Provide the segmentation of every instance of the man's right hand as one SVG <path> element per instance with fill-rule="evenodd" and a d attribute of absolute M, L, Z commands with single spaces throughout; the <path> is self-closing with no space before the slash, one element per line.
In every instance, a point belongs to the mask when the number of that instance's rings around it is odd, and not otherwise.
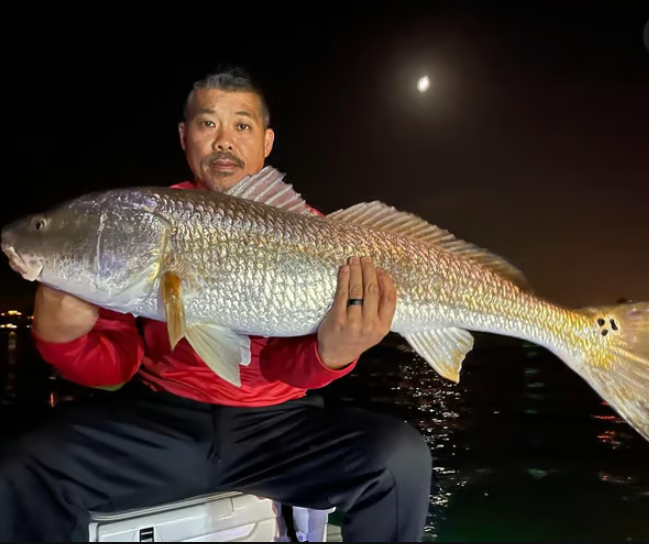
<path fill-rule="evenodd" d="M 95 306 L 66 293 L 52 289 L 39 283 L 35 298 L 33 329 L 35 335 L 46 342 L 57 343 L 65 343 L 78 339 L 91 331 L 97 322 L 99 309 Z"/>

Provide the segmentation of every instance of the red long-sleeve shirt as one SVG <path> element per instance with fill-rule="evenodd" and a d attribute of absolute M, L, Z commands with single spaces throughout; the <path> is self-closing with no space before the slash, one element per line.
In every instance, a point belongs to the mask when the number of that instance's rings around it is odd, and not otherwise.
<path fill-rule="evenodd" d="M 67 343 L 46 342 L 34 334 L 35 345 L 44 359 L 58 370 L 65 379 L 87 387 L 108 387 L 122 385 L 138 373 L 143 381 L 154 390 L 164 390 L 182 397 L 208 403 L 235 406 L 268 406 L 304 396 L 306 390 L 323 387 L 352 371 L 358 360 L 341 370 L 332 370 L 324 365 L 318 355 L 316 335 L 292 338 L 280 338 L 250 337 L 250 365 L 240 366 L 242 387 L 236 387 L 217 376 L 202 361 L 184 338 L 171 353 L 165 322 L 142 319 L 143 331 L 141 336 L 134 316 L 100 309 L 99 319 L 93 330 L 85 336 Z M 186 182 L 173 187 L 185 189 L 195 189 L 194 183 Z"/>

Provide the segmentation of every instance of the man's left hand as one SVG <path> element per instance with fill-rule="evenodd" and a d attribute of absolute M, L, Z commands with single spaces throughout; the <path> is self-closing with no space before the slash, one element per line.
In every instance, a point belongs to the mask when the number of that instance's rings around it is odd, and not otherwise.
<path fill-rule="evenodd" d="M 318 331 L 318 352 L 323 363 L 331 369 L 340 369 L 350 364 L 366 351 L 380 342 L 389 333 L 396 308 L 397 296 L 395 283 L 392 277 L 383 270 L 375 268 L 370 258 L 366 257 L 359 259 L 355 257 L 350 259 L 349 264 L 340 268 L 338 286 L 333 306 L 321 324 Z"/>

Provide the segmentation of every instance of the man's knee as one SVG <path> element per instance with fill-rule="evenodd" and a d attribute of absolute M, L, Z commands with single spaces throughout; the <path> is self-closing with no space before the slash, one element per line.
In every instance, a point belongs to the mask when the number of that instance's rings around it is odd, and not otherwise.
<path fill-rule="evenodd" d="M 0 482 L 5 482 L 15 477 L 16 474 L 23 472 L 25 467 L 29 464 L 32 456 L 28 448 L 23 447 L 23 441 L 10 443 L 0 454 Z"/>
<path fill-rule="evenodd" d="M 349 494 L 337 506 L 353 518 L 345 527 L 346 537 L 352 541 L 368 541 L 373 538 L 388 541 L 406 542 L 419 541 L 424 528 L 429 507 L 432 471 L 432 456 L 429 446 L 421 434 L 411 425 L 397 418 L 375 415 L 360 416 L 356 419 L 351 418 L 356 429 L 355 440 L 359 455 L 355 459 L 362 468 L 345 466 L 349 481 L 355 482 L 354 492 Z"/>
<path fill-rule="evenodd" d="M 430 447 L 419 431 L 410 424 L 396 418 L 379 416 L 375 424 L 369 428 L 363 446 L 364 456 L 368 466 L 372 466 L 389 471 L 396 484 L 410 485 L 412 481 L 430 482 L 433 462 Z"/>
<path fill-rule="evenodd" d="M 25 490 L 30 489 L 33 491 L 31 483 L 34 479 L 30 469 L 32 465 L 32 456 L 28 450 L 24 450 L 16 444 L 12 444 L 0 454 L 0 510 L 7 514 L 18 508 L 24 506 Z"/>
<path fill-rule="evenodd" d="M 23 495 L 27 490 L 38 491 L 34 487 L 44 479 L 43 469 L 48 466 L 47 450 L 43 451 L 30 447 L 29 437 L 10 444 L 0 455 L 0 498 L 1 502 L 16 500 L 19 495 Z"/>
<path fill-rule="evenodd" d="M 348 444 L 352 451 L 345 464 L 345 472 L 349 482 L 354 482 L 354 489 L 335 505 L 347 513 L 360 504 L 370 504 L 376 501 L 385 501 L 391 496 L 390 508 L 406 509 L 417 520 L 412 523 L 420 525 L 424 522 L 430 496 L 432 472 L 432 457 L 430 447 L 420 433 L 412 425 L 393 417 L 366 414 L 349 419 L 348 423 L 355 429 L 353 442 Z M 368 495 L 374 497 L 368 501 Z"/>
<path fill-rule="evenodd" d="M 387 423 L 377 444 L 381 451 L 377 451 L 389 466 L 397 466 L 419 472 L 421 474 L 432 472 L 432 457 L 429 445 L 419 431 L 408 423 L 395 419 Z"/>
<path fill-rule="evenodd" d="M 65 472 L 64 466 L 71 464 L 66 455 L 67 451 L 65 440 L 61 440 L 61 436 L 47 428 L 36 430 L 23 435 L 9 444 L 0 455 L 0 480 L 5 488 L 9 488 L 21 493 L 32 486 L 39 486 L 46 485 L 49 481 L 62 482 L 61 474 Z"/>
<path fill-rule="evenodd" d="M 45 446 L 41 450 L 31 447 L 38 442 L 33 435 L 25 439 L 13 444 L 0 458 L 0 510 L 3 514 L 3 521 L 0 525 L 0 541 L 87 541 L 87 527 L 84 523 L 87 515 L 78 496 L 70 491 L 62 477 L 65 465 L 57 462 L 57 458 L 53 448 Z M 76 520 L 83 520 L 79 525 Z"/>

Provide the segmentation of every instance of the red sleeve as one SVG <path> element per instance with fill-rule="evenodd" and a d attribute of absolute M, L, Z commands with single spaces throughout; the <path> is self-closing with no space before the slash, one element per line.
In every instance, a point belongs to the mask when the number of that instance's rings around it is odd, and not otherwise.
<path fill-rule="evenodd" d="M 338 370 L 331 369 L 322 362 L 319 356 L 317 346 L 317 334 L 304 337 L 282 338 L 271 338 L 261 354 L 262 373 L 270 381 L 281 381 L 291 386 L 302 389 L 315 389 L 323 387 L 337 379 L 345 376 L 351 372 L 356 366 L 358 359 L 352 362 L 347 366 Z"/>
<path fill-rule="evenodd" d="M 58 370 L 65 379 L 86 387 L 109 387 L 122 385 L 131 379 L 138 370 L 144 356 L 144 344 L 133 316 L 107 311 L 102 309 L 95 328 L 85 336 L 67 343 L 54 343 L 45 341 L 33 334 L 36 347 L 45 361 Z"/>

